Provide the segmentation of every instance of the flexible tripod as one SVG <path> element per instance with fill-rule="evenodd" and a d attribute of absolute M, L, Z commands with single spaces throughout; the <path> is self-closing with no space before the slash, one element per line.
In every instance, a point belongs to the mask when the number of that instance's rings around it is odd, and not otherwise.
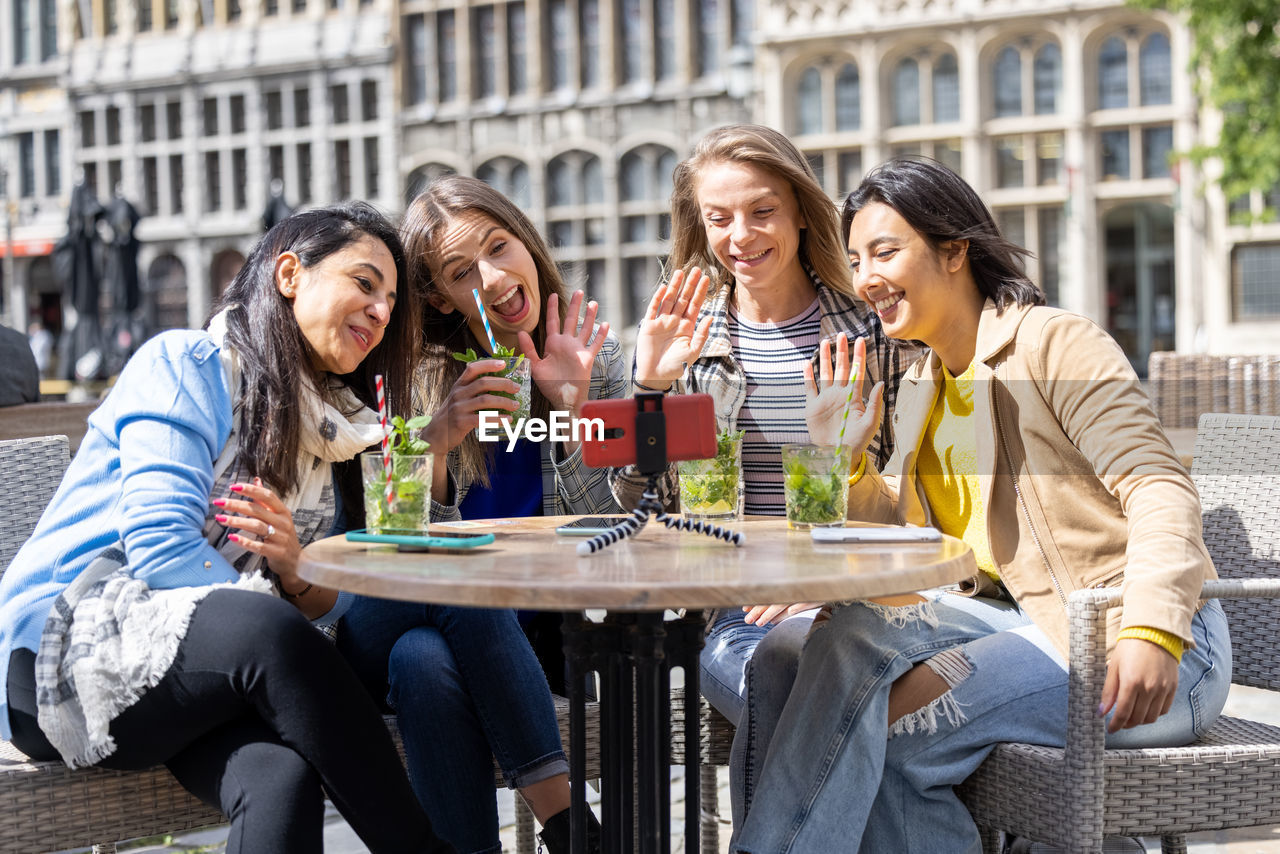
<path fill-rule="evenodd" d="M 641 531 L 652 516 L 667 527 L 700 533 L 741 546 L 746 542 L 743 534 L 706 522 L 673 517 L 666 513 L 658 497 L 658 477 L 668 468 L 665 419 L 662 407 L 663 393 L 637 393 L 635 397 L 637 408 L 635 427 L 636 465 L 647 481 L 641 500 L 630 516 L 609 530 L 579 544 L 576 551 L 580 555 L 590 555 Z"/>

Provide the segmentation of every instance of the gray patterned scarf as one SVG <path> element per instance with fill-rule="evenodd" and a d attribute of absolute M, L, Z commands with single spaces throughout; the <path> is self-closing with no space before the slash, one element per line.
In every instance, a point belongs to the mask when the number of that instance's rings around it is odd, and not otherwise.
<path fill-rule="evenodd" d="M 272 594 L 279 591 L 273 573 L 253 554 L 226 538 L 229 531 L 215 520 L 217 509 L 210 504 L 203 527 L 204 538 L 242 575 L 236 583 L 154 591 L 132 574 L 121 542 L 101 553 L 55 601 L 43 631 L 36 663 L 38 719 L 42 730 L 69 767 L 93 765 L 116 751 L 109 724 L 162 678 L 175 659 L 196 604 L 214 588 L 232 587 Z M 327 532 L 332 522 L 334 504 L 329 463 L 348 460 L 381 438 L 379 416 L 361 404 L 347 388 L 335 384 L 326 401 L 310 387 L 302 394 L 303 426 L 299 441 L 301 478 L 297 488 L 281 499 L 291 511 L 300 542 L 304 545 Z M 233 431 L 213 466 L 214 496 L 227 494 L 227 485 L 249 479 L 239 458 L 237 406 L 232 416 Z M 208 331 L 218 345 L 229 389 L 240 389 L 241 376 L 238 357 L 224 345 L 226 310 L 212 319 Z"/>

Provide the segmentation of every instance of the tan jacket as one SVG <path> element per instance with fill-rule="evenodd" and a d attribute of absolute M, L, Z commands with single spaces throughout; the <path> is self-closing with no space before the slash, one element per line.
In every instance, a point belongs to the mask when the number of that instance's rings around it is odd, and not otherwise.
<path fill-rule="evenodd" d="M 978 473 L 987 519 L 987 536 L 1004 585 L 1032 620 L 1067 654 L 1066 596 L 1085 587 L 1123 585 L 1123 608 L 1113 611 L 1108 621 L 1108 650 L 1120 628 L 1145 625 L 1170 632 L 1191 646 L 1190 625 L 1203 581 L 1217 577 L 1202 540 L 1200 503 L 1194 485 L 1169 443 L 1124 353 L 1102 329 L 1082 317 L 1047 307 L 997 309 L 989 300 L 981 316 L 975 353 L 975 411 Z M 942 381 L 941 361 L 930 352 L 904 375 L 892 421 L 897 446 L 881 477 L 868 466 L 866 475 L 850 489 L 850 518 L 915 525 L 934 524 L 916 474 L 918 451 Z M 994 592 L 994 584 L 981 572 L 967 583 L 968 592 Z"/>

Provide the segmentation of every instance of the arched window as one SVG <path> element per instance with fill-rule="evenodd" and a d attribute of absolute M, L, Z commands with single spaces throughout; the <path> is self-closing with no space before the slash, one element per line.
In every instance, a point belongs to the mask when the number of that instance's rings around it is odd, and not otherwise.
<path fill-rule="evenodd" d="M 147 274 L 147 291 L 151 293 L 155 309 L 156 331 L 172 328 L 186 328 L 188 324 L 187 315 L 187 275 L 184 263 L 174 255 L 166 253 L 160 255 L 151 262 Z"/>
<path fill-rule="evenodd" d="M 919 68 L 916 60 L 908 57 L 900 61 L 893 72 L 892 85 L 892 122 L 893 126 L 914 125 L 920 123 Z"/>
<path fill-rule="evenodd" d="M 995 117 L 1018 116 L 1023 114 L 1022 97 L 1022 62 L 1018 49 L 1011 45 L 1000 50 L 993 67 L 993 85 L 995 101 Z"/>
<path fill-rule="evenodd" d="M 439 163 L 428 163 L 413 170 L 406 181 L 405 205 L 411 203 L 434 179 L 447 175 L 455 174 L 456 170 L 449 166 Z"/>
<path fill-rule="evenodd" d="M 836 131 L 858 130 L 861 125 L 860 82 L 858 69 L 853 63 L 847 63 L 841 67 L 835 82 L 835 109 Z"/>
<path fill-rule="evenodd" d="M 659 198 L 665 200 L 670 196 L 672 185 L 672 177 L 678 161 L 674 151 L 664 148 L 658 158 L 657 175 L 660 189 Z"/>
<path fill-rule="evenodd" d="M 647 165 L 638 150 L 626 153 L 621 160 L 620 175 L 620 184 L 622 201 L 638 201 L 648 198 L 647 179 Z"/>
<path fill-rule="evenodd" d="M 601 163 L 598 157 L 588 156 L 583 165 L 583 170 L 584 200 L 586 204 L 604 204 L 604 186 Z"/>
<path fill-rule="evenodd" d="M 1121 38 L 1112 36 L 1104 42 L 1098 56 L 1099 109 L 1126 108 L 1129 104 L 1128 91 L 1127 49 Z"/>
<path fill-rule="evenodd" d="M 1169 39 L 1162 33 L 1157 32 L 1148 36 L 1140 48 L 1139 61 L 1140 106 L 1172 104 L 1172 91 L 1171 87 L 1172 67 Z"/>
<path fill-rule="evenodd" d="M 1061 85 L 1061 51 L 1056 43 L 1051 42 L 1042 46 L 1035 55 L 1033 77 L 1035 114 L 1040 115 L 1055 114 L 1058 109 L 1057 103 Z"/>
<path fill-rule="evenodd" d="M 245 259 L 241 253 L 234 249 L 226 249 L 214 254 L 210 269 L 210 277 L 211 297 L 215 300 L 221 296 L 227 286 L 244 265 Z"/>
<path fill-rule="evenodd" d="M 556 158 L 549 163 L 547 169 L 547 199 L 550 206 L 561 206 L 575 203 L 574 180 L 570 164 L 564 158 Z"/>
<path fill-rule="evenodd" d="M 933 122 L 951 122 L 960 120 L 960 98 L 958 66 L 955 54 L 946 53 L 938 58 L 933 69 Z"/>
<path fill-rule="evenodd" d="M 796 128 L 798 133 L 803 134 L 820 133 L 823 129 L 822 104 L 822 84 L 819 68 L 809 66 L 802 74 L 799 81 L 797 104 Z"/>
<path fill-rule="evenodd" d="M 499 157 L 486 162 L 476 169 L 476 177 L 493 187 L 505 195 L 519 206 L 526 208 L 532 204 L 532 197 L 528 166 L 521 161 L 508 157 Z"/>

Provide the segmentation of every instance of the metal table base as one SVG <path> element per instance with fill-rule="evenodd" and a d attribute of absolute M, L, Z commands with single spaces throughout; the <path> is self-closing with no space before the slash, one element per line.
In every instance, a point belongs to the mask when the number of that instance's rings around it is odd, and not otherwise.
<path fill-rule="evenodd" d="M 566 613 L 563 630 L 569 671 L 571 786 L 571 852 L 584 854 L 586 826 L 585 771 L 585 676 L 593 671 L 600 675 L 601 800 L 602 854 L 670 854 L 670 750 L 671 740 L 670 669 L 683 668 L 686 700 L 683 722 L 685 743 L 686 853 L 699 854 L 700 775 L 698 769 L 700 742 L 698 714 L 699 654 L 704 642 L 705 619 L 701 611 L 692 611 L 667 622 L 662 612 L 610 612 L 602 623 L 589 622 L 581 613 Z"/>

